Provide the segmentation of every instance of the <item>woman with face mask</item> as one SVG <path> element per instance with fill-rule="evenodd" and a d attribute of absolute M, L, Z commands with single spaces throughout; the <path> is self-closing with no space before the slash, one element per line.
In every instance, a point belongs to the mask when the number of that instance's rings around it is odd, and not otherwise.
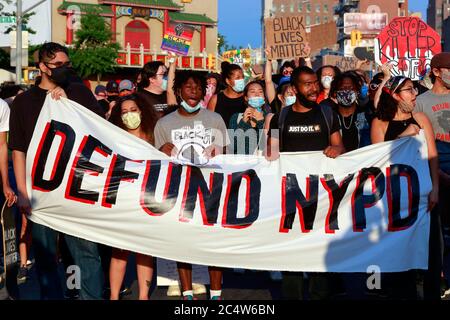
<path fill-rule="evenodd" d="M 335 77 L 341 74 L 341 72 L 339 68 L 335 66 L 327 65 L 325 65 L 318 69 L 316 73 L 319 80 L 320 93 L 319 94 L 317 101 L 317 103 L 321 103 L 324 100 L 328 99 L 332 81 L 333 81 Z"/>
<path fill-rule="evenodd" d="M 430 121 L 426 115 L 421 112 L 413 113 L 415 107 L 417 92 L 411 80 L 402 76 L 397 76 L 390 79 L 389 66 L 384 66 L 383 70 L 385 77 L 377 93 L 379 97 L 377 108 L 378 113 L 372 124 L 371 134 L 372 142 L 375 143 L 394 140 L 400 138 L 418 134 L 420 130 L 424 130 L 426 140 L 428 148 L 428 155 L 432 184 L 432 189 L 428 197 L 428 211 L 432 210 L 438 202 L 439 188 L 439 171 L 437 150 L 432 126 Z M 415 276 L 415 272 L 403 272 L 401 273 L 389 275 L 387 281 L 393 288 L 393 290 L 398 296 L 392 298 L 416 298 Z"/>
<path fill-rule="evenodd" d="M 222 82 L 226 85 L 226 89 L 213 96 L 208 103 L 208 110 L 218 113 L 222 118 L 227 126 L 230 122 L 231 116 L 236 113 L 241 113 L 245 111 L 244 91 L 245 87 L 244 73 L 241 67 L 235 64 L 231 64 L 227 62 L 223 62 L 221 65 L 222 69 Z"/>
<path fill-rule="evenodd" d="M 145 101 L 140 94 L 132 94 L 120 99 L 112 111 L 109 121 L 115 125 L 123 129 L 129 133 L 153 145 L 154 143 L 154 129 L 157 119 L 157 113 L 151 108 L 144 107 Z M 109 273 L 110 286 L 111 290 L 110 295 L 110 300 L 118 300 L 120 291 L 126 271 L 127 260 L 130 253 L 131 252 L 113 247 Z M 153 257 L 151 256 L 136 253 L 137 274 L 139 290 L 139 300 L 149 300 L 149 292 L 153 274 L 154 264 Z"/>
<path fill-rule="evenodd" d="M 233 154 L 253 154 L 258 148 L 258 142 L 264 126 L 264 120 L 270 109 L 266 102 L 263 85 L 256 81 L 248 83 L 244 91 L 244 97 L 247 107 L 243 113 L 235 113 L 230 120 L 229 128 L 235 130 L 239 129 L 243 130 L 234 132 L 244 132 L 244 135 L 234 135 L 232 141 Z"/>
<path fill-rule="evenodd" d="M 352 151 L 370 144 L 370 116 L 364 109 L 359 106 L 358 101 L 360 86 L 359 79 L 352 73 L 346 72 L 337 76 L 336 76 L 332 83 L 330 90 L 330 95 L 333 109 L 336 111 L 340 124 L 341 129 L 340 129 L 344 145 L 347 151 Z M 327 103 L 324 100 L 322 104 Z"/>

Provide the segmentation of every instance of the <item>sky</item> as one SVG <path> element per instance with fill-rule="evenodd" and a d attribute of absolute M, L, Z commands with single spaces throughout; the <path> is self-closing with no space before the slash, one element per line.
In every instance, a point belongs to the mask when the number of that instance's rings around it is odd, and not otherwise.
<path fill-rule="evenodd" d="M 249 45 L 253 48 L 259 48 L 261 45 L 261 25 L 262 5 L 261 0 L 219 0 L 219 33 L 225 36 L 229 45 L 234 45 L 238 47 L 246 47 Z M 413 12 L 419 11 L 422 12 L 423 18 L 426 22 L 426 9 L 428 4 L 428 0 L 409 0 L 409 10 Z"/>

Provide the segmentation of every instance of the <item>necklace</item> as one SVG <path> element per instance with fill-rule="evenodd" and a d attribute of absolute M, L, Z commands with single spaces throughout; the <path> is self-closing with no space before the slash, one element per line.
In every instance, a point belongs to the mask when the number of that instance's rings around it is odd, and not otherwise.
<path fill-rule="evenodd" d="M 345 123 L 345 118 L 346 117 L 342 116 L 342 121 L 343 127 L 347 130 L 349 130 L 351 127 L 353 122 L 354 114 L 356 113 L 353 113 L 350 119 L 350 124 L 349 122 L 348 128 Z"/>

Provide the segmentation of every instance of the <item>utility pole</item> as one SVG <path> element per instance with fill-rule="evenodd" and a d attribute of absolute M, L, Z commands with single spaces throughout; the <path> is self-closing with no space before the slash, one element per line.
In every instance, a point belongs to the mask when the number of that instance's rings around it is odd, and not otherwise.
<path fill-rule="evenodd" d="M 37 3 L 24 11 L 22 9 L 22 0 L 17 0 L 16 7 L 16 84 L 20 84 L 22 76 L 22 21 L 24 16 L 29 12 L 41 4 L 48 0 L 42 0 Z"/>

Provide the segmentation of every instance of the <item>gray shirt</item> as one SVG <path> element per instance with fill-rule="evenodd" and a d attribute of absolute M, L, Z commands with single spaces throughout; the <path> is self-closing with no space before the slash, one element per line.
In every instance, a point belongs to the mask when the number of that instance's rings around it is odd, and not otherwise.
<path fill-rule="evenodd" d="M 214 112 L 205 109 L 201 109 L 195 116 L 183 116 L 177 111 L 171 113 L 160 119 L 157 123 L 154 130 L 155 140 L 155 147 L 159 149 L 162 146 L 167 143 L 173 143 L 177 150 L 177 154 L 176 158 L 181 161 L 191 163 L 200 164 L 204 162 L 203 155 L 203 151 L 208 147 L 213 144 L 220 147 L 223 147 L 229 144 L 229 139 L 224 121 L 220 115 Z"/>
<path fill-rule="evenodd" d="M 430 90 L 417 97 L 415 112 L 423 112 L 427 115 L 431 122 L 435 133 L 435 139 L 446 142 L 450 142 L 450 94 L 435 94 Z"/>

